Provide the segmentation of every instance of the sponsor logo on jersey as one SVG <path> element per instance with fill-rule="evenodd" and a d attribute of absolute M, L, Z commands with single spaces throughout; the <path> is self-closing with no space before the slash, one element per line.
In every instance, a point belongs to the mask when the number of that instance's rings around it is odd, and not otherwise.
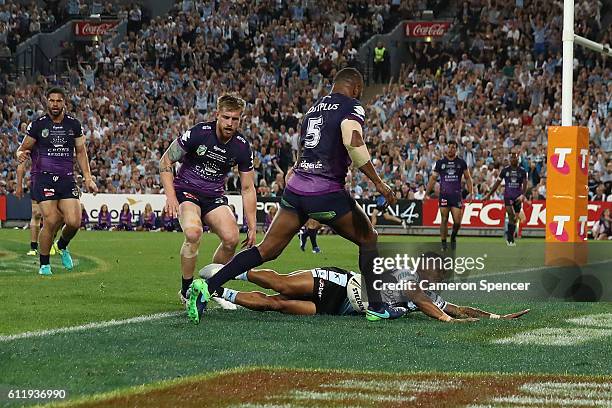
<path fill-rule="evenodd" d="M 203 125 L 202 128 L 204 130 L 210 130 L 212 129 L 210 125 Z"/>
<path fill-rule="evenodd" d="M 44 196 L 47 197 L 51 197 L 55 195 L 55 190 L 51 188 L 52 189 L 46 188 L 44 188 L 43 191 Z"/>
<path fill-rule="evenodd" d="M 319 169 L 323 168 L 323 165 L 320 160 L 315 163 L 310 163 L 303 160 L 304 161 L 300 162 L 299 167 L 304 169 L 305 170 Z"/>
<path fill-rule="evenodd" d="M 320 277 L 319 284 L 317 295 L 319 299 L 321 299 L 325 284 L 325 280 L 321 278 Z"/>
<path fill-rule="evenodd" d="M 214 147 L 213 145 L 213 149 L 222 153 L 226 153 L 226 150 L 215 145 Z"/>

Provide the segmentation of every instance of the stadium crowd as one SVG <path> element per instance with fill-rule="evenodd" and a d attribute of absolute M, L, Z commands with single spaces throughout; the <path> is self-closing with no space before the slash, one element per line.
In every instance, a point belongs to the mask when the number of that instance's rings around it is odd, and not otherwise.
<path fill-rule="evenodd" d="M 88 48 L 86 54 L 70 66 L 65 85 L 70 92 L 69 109 L 81 121 L 87 141 L 91 168 L 102 193 L 159 193 L 158 160 L 171 141 L 198 121 L 212 119 L 217 97 L 228 90 L 238 93 L 247 101 L 242 133 L 253 143 L 259 196 L 278 196 L 284 188 L 283 175 L 296 158 L 300 117 L 304 111 L 330 88 L 330 81 L 338 67 L 358 66 L 357 47 L 374 34 L 379 33 L 395 12 L 412 15 L 425 7 L 425 2 L 362 0 L 347 2 L 297 1 L 224 1 L 216 2 L 180 1 L 170 16 L 154 19 L 140 28 L 137 9 L 124 10 L 122 17 L 135 19 L 125 40 L 115 48 L 109 39 Z M 492 184 L 510 148 L 522 148 L 521 163 L 528 171 L 532 198 L 545 198 L 546 125 L 559 124 L 560 100 L 560 50 L 561 8 L 557 2 L 517 0 L 513 2 L 472 0 L 459 7 L 455 40 L 445 46 L 435 43 L 412 43 L 410 49 L 415 63 L 403 66 L 400 75 L 367 104 L 366 139 L 378 171 L 395 187 L 398 197 L 423 199 L 425 184 L 446 140 L 459 139 L 461 155 L 472 169 L 479 196 Z M 576 123 L 589 127 L 591 142 L 590 186 L 593 198 L 609 199 L 612 176 L 612 79 L 609 60 L 577 48 L 575 93 L 583 96 L 575 104 Z M 14 191 L 15 151 L 29 121 L 44 113 L 44 90 L 50 84 L 42 76 L 35 85 L 15 82 L 4 76 L 1 81 L 0 132 L 5 136 L 0 143 L 0 191 Z M 612 32 L 598 27 L 601 4 L 583 0 L 577 19 L 580 33 L 609 42 Z M 356 171 L 347 182 L 357 197 L 370 198 L 376 190 Z M 240 191 L 238 174 L 230 174 L 227 185 L 229 191 Z"/>

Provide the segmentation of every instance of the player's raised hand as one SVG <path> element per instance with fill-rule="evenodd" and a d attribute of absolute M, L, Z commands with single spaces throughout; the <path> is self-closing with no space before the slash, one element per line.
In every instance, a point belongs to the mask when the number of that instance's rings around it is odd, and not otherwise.
<path fill-rule="evenodd" d="M 94 195 L 98 193 L 98 189 L 97 185 L 93 179 L 94 178 L 86 178 L 85 181 L 84 185 L 85 185 L 87 192 L 93 193 Z"/>
<path fill-rule="evenodd" d="M 386 201 L 389 205 L 393 205 L 397 203 L 397 199 L 391 188 L 385 183 L 381 182 L 376 184 L 376 188 L 379 193 L 384 196 L 384 197 Z"/>
<path fill-rule="evenodd" d="M 174 197 L 166 197 L 166 201 L 165 210 L 168 215 L 173 218 L 178 218 L 179 212 L 179 205 L 178 200 Z"/>
<path fill-rule="evenodd" d="M 17 152 L 17 158 L 19 163 L 22 163 L 26 161 L 30 156 L 30 150 L 21 150 Z"/>
<path fill-rule="evenodd" d="M 256 230 L 254 229 L 248 229 L 246 238 L 242 241 L 242 245 L 241 248 L 250 248 L 255 244 L 256 238 Z"/>
<path fill-rule="evenodd" d="M 509 314 L 508 314 L 501 316 L 501 319 L 515 319 L 519 318 L 524 315 L 530 311 L 530 309 L 527 309 L 522 311 Z"/>

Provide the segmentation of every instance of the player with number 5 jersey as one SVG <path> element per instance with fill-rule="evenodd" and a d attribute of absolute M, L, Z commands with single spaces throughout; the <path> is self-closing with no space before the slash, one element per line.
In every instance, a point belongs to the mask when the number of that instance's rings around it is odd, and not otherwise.
<path fill-rule="evenodd" d="M 370 305 L 365 314 L 370 321 L 400 317 L 405 311 L 382 302 L 380 295 L 374 288 L 373 262 L 377 255 L 377 234 L 368 217 L 344 188 L 348 168 L 351 163 L 366 175 L 390 204 L 394 204 L 396 199 L 392 191 L 376 173 L 363 137 L 363 126 L 366 112 L 359 101 L 364 85 L 361 73 L 353 68 L 343 68 L 335 77 L 331 93 L 318 101 L 305 113 L 301 128 L 299 156 L 294 166 L 287 174 L 287 185 L 281 201 L 281 207 L 261 243 L 238 254 L 215 275 L 206 280 L 195 280 L 190 293 L 189 316 L 193 322 L 198 323 L 212 294 L 220 294 L 224 283 L 237 276 L 279 256 L 295 235 L 309 218 L 331 226 L 338 234 L 359 246 L 359 266 L 365 280 Z"/>

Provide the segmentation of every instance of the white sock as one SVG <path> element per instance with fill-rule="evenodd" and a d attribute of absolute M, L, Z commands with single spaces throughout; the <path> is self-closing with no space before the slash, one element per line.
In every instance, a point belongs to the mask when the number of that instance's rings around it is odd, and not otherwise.
<path fill-rule="evenodd" d="M 224 287 L 224 291 L 222 297 L 226 300 L 232 303 L 236 303 L 235 302 L 236 297 L 239 292 L 231 289 L 225 288 Z"/>
<path fill-rule="evenodd" d="M 248 271 L 246 272 L 244 272 L 237 276 L 236 277 L 235 279 L 238 280 L 248 281 L 248 276 L 247 278 Z"/>

